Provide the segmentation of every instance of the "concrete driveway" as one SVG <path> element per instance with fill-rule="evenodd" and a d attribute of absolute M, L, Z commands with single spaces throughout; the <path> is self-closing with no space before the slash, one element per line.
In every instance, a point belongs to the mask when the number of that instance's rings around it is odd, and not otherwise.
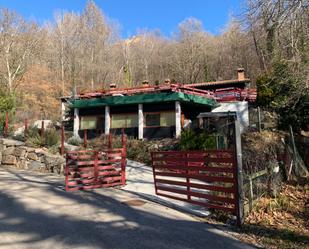
<path fill-rule="evenodd" d="M 126 192 L 114 189 L 101 189 L 93 191 L 82 191 L 71 193 L 67 193 L 63 191 L 64 178 L 57 176 L 19 170 L 12 168 L 4 168 L 0 166 L 0 248 L 16 249 L 23 248 L 39 249 L 50 248 L 95 248 L 110 249 L 117 248 L 121 249 L 130 248 L 139 249 L 154 248 L 159 249 L 164 248 L 171 249 L 200 248 L 227 249 L 254 248 L 240 242 L 212 226 L 201 222 L 188 215 L 160 205 L 140 199 L 136 196 Z"/>

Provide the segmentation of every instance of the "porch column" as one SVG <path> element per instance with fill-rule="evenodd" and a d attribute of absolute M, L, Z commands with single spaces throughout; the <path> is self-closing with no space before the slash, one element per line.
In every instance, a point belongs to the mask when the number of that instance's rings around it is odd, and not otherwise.
<path fill-rule="evenodd" d="M 143 139 L 143 135 L 144 123 L 143 108 L 143 104 L 138 104 L 138 139 Z"/>
<path fill-rule="evenodd" d="M 80 123 L 79 110 L 78 108 L 74 108 L 74 122 L 73 129 L 73 133 L 75 137 L 79 137 L 78 130 L 79 132 Z"/>
<path fill-rule="evenodd" d="M 105 133 L 104 131 L 105 135 L 108 135 L 110 132 L 110 108 L 109 106 L 105 106 Z"/>
<path fill-rule="evenodd" d="M 176 101 L 175 104 L 175 115 L 176 121 L 175 119 L 176 134 L 176 138 L 179 138 L 181 134 L 181 106 L 179 101 Z"/>

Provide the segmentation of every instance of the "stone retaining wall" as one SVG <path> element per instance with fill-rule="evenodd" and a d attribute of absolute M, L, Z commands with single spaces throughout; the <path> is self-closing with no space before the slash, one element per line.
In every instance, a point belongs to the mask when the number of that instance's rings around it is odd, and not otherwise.
<path fill-rule="evenodd" d="M 14 166 L 18 168 L 25 169 L 33 170 L 43 172 L 49 172 L 53 173 L 62 174 L 64 169 L 65 159 L 60 155 L 54 155 L 49 153 L 46 148 L 34 148 L 25 146 L 25 143 L 19 141 L 8 139 L 0 138 L 0 166 Z"/>

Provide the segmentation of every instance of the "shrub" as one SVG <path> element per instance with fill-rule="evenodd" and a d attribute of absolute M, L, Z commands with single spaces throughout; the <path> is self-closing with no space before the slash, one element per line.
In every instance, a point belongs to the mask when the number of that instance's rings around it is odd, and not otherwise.
<path fill-rule="evenodd" d="M 54 146 L 58 144 L 60 139 L 59 134 L 56 130 L 57 129 L 49 129 L 45 131 L 44 136 L 44 141 L 45 139 L 44 144 L 45 146 L 50 147 Z"/>
<path fill-rule="evenodd" d="M 79 146 L 82 141 L 79 137 L 73 136 L 71 137 L 67 140 L 67 143 L 75 146 Z"/>
<path fill-rule="evenodd" d="M 180 142 L 180 146 L 181 150 L 200 150 L 215 149 L 216 147 L 216 139 L 215 135 L 210 135 L 205 132 L 198 134 L 197 134 L 192 130 L 186 130 L 182 132 Z"/>

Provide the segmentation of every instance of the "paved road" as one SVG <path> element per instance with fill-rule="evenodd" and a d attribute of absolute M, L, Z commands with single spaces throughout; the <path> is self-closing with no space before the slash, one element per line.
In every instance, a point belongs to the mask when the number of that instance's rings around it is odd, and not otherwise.
<path fill-rule="evenodd" d="M 124 249 L 145 249 L 149 248 L 164 249 L 207 248 L 220 249 L 234 249 L 253 248 L 236 240 L 212 226 L 198 221 L 188 215 L 179 212 L 160 205 L 139 199 L 134 195 L 119 190 L 109 189 L 102 189 L 94 191 L 84 191 L 69 193 L 63 191 L 63 181 L 61 177 L 19 170 L 11 168 L 4 168 L 0 168 L 0 248 L 14 249 L 29 248 L 33 249 L 56 248 L 94 248 L 111 249 L 115 248 Z"/>

